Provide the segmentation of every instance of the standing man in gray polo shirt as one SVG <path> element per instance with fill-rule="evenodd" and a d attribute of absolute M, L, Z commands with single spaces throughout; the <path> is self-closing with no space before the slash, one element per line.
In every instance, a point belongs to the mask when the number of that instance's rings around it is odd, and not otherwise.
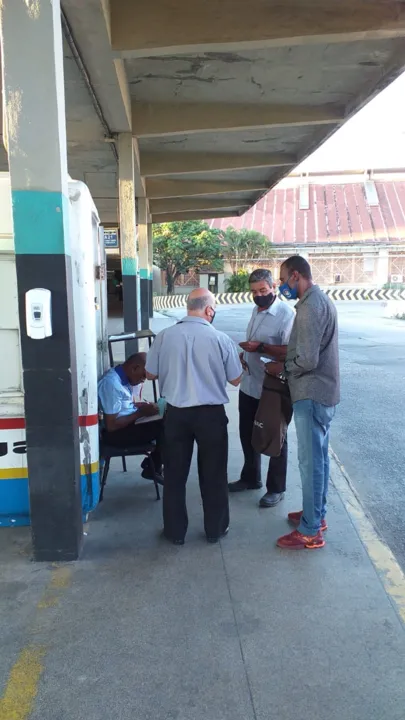
<path fill-rule="evenodd" d="M 229 401 L 226 390 L 227 382 L 238 387 L 241 378 L 242 368 L 236 347 L 227 335 L 215 329 L 212 325 L 215 315 L 215 298 L 208 290 L 200 288 L 189 295 L 187 306 L 187 316 L 177 324 L 160 332 L 156 337 L 147 357 L 146 371 L 149 379 L 159 378 L 160 392 L 167 402 L 164 461 L 165 476 L 163 504 L 164 536 L 172 543 L 182 546 L 187 531 L 188 521 L 186 502 L 186 488 L 195 440 L 198 448 L 198 467 L 200 488 L 203 505 L 205 531 L 208 542 L 215 543 L 229 531 L 229 512 L 227 478 L 228 444 L 227 418 L 224 407 Z"/>
<path fill-rule="evenodd" d="M 279 547 L 293 549 L 307 548 L 313 549 L 325 546 L 324 532 L 327 528 L 326 508 L 329 480 L 329 463 L 328 450 L 330 425 L 335 413 L 335 408 L 340 400 L 340 390 L 337 313 L 334 304 L 313 282 L 310 265 L 301 256 L 292 256 L 283 263 L 280 270 L 280 291 L 289 299 L 300 299 L 296 306 L 296 316 L 288 347 L 285 365 L 285 372 L 291 393 L 298 444 L 298 458 L 302 483 L 303 499 L 303 511 L 289 513 L 288 519 L 297 529 L 276 541 Z M 266 368 L 267 373 L 276 374 L 284 369 L 282 365 L 273 365 Z"/>
<path fill-rule="evenodd" d="M 262 488 L 261 473 L 261 455 L 254 450 L 251 441 L 255 418 L 261 396 L 265 374 L 265 366 L 260 357 L 268 355 L 279 358 L 281 353 L 285 356 L 295 316 L 294 311 L 288 304 L 281 301 L 274 290 L 271 272 L 266 269 L 257 269 L 250 275 L 249 282 L 255 305 L 247 330 L 245 342 L 239 343 L 243 350 L 242 361 L 244 371 L 239 394 L 239 433 L 244 456 L 244 464 L 238 481 L 229 484 L 229 492 L 236 492 Z M 266 484 L 266 492 L 260 500 L 260 506 L 266 508 L 274 507 L 283 499 L 286 487 L 288 449 L 287 437 L 281 449 L 280 456 L 271 458 L 269 462 Z"/>

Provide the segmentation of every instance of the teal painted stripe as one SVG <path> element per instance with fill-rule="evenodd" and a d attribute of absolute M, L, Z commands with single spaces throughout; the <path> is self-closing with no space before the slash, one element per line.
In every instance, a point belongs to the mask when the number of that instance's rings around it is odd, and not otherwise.
<path fill-rule="evenodd" d="M 152 282 L 153 278 L 153 272 L 151 272 L 153 271 L 149 272 L 149 280 L 151 280 Z"/>
<path fill-rule="evenodd" d="M 137 273 L 137 258 L 129 257 L 123 257 L 122 260 L 122 271 L 123 275 L 131 276 L 135 276 Z"/>
<path fill-rule="evenodd" d="M 149 277 L 149 273 L 147 269 L 142 269 L 141 267 L 140 272 L 140 278 L 142 279 L 146 279 L 146 281 Z"/>
<path fill-rule="evenodd" d="M 59 192 L 49 192 L 32 190 L 13 190 L 12 194 L 15 249 L 16 254 L 69 254 L 69 236 L 68 232 L 69 204 L 68 198 Z"/>

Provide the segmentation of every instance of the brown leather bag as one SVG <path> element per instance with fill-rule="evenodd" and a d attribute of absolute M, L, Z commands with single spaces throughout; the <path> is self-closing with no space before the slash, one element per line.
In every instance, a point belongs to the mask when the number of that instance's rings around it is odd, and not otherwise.
<path fill-rule="evenodd" d="M 271 457 L 279 457 L 287 432 L 288 426 L 291 421 L 293 412 L 290 394 L 287 382 L 275 377 L 266 374 L 263 385 L 262 393 L 255 419 L 252 434 L 252 445 L 256 452 Z"/>

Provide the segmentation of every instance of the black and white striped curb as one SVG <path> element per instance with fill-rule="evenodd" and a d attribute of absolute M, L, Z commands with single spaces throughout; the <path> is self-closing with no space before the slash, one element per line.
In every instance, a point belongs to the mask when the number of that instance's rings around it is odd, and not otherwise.
<path fill-rule="evenodd" d="M 324 291 L 332 300 L 405 300 L 405 290 L 384 289 L 346 288 L 322 287 Z M 167 296 L 154 296 L 154 309 L 157 311 L 173 308 L 181 308 L 186 306 L 188 295 L 171 295 Z M 242 292 L 240 293 L 222 293 L 215 296 L 217 305 L 222 305 L 227 304 L 232 305 L 237 304 L 252 303 L 252 297 L 250 292 Z"/>
<path fill-rule="evenodd" d="M 405 290 L 386 289 L 348 288 L 322 288 L 326 294 L 334 300 L 405 300 Z"/>
<path fill-rule="evenodd" d="M 185 307 L 187 302 L 188 295 L 172 295 L 168 296 L 154 296 L 154 309 L 158 311 L 164 309 Z M 227 304 L 231 305 L 235 304 L 252 303 L 252 297 L 250 292 L 244 292 L 242 293 L 223 293 L 215 295 L 216 304 L 220 305 Z"/>

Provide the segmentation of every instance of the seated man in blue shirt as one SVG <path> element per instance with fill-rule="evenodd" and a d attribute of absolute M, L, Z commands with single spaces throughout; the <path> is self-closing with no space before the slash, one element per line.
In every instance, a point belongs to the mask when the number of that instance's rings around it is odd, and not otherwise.
<path fill-rule="evenodd" d="M 157 405 L 150 403 L 138 401 L 141 396 L 143 383 L 146 379 L 145 365 L 146 361 L 146 353 L 138 353 L 129 357 L 123 364 L 109 370 L 100 380 L 98 386 L 99 401 L 104 415 L 104 425 L 103 438 L 106 444 L 119 448 L 130 447 L 156 441 L 156 449 L 152 454 L 158 482 L 163 483 L 162 470 L 161 446 L 163 437 L 163 423 Z M 148 457 L 142 463 L 142 478 L 154 480 Z"/>

